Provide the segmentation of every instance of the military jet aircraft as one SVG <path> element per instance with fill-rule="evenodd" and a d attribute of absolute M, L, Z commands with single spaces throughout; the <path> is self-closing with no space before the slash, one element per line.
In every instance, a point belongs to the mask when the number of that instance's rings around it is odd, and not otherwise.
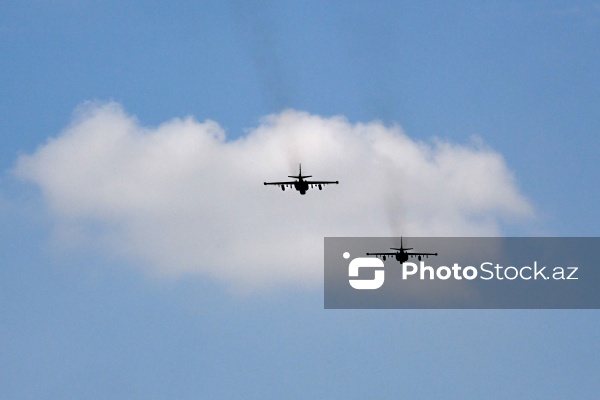
<path fill-rule="evenodd" d="M 299 176 L 288 176 L 288 177 L 297 179 L 295 181 L 277 182 L 264 182 L 264 185 L 275 185 L 280 186 L 283 191 L 286 187 L 293 188 L 300 192 L 301 195 L 305 195 L 307 190 L 316 186 L 321 190 L 323 185 L 332 184 L 338 184 L 340 181 L 313 181 L 305 180 L 305 178 L 309 178 L 313 176 L 303 176 L 301 172 L 301 163 L 299 166 Z"/>
<path fill-rule="evenodd" d="M 366 253 L 366 255 L 381 257 L 384 262 L 388 257 L 394 257 L 401 264 L 408 261 L 409 257 L 417 257 L 420 262 L 422 257 L 435 256 L 439 253 L 430 253 L 410 252 L 406 251 L 414 248 L 403 248 L 402 237 L 401 238 L 401 248 L 389 248 L 396 251 L 395 252 L 375 253 Z"/>

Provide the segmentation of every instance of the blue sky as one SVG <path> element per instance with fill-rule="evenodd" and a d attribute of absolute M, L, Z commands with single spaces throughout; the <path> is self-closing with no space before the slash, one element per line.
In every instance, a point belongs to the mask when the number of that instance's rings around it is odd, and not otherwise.
<path fill-rule="evenodd" d="M 399 125 L 412 142 L 434 147 L 435 140 L 471 149 L 474 140 L 502 157 L 505 163 L 498 176 L 510 170 L 516 182 L 506 187 L 527 199 L 534 212 L 525 218 L 514 209 L 498 225 L 502 233 L 516 235 L 599 236 L 597 133 L 600 128 L 600 3 L 583 1 L 463 2 L 253 2 L 78 2 L 66 1 L 7 1 L 0 5 L 0 138 L 0 166 L 4 172 L 0 184 L 0 247 L 4 262 L 0 272 L 0 395 L 12 399 L 82 397 L 94 399 L 115 398 L 363 398 L 372 393 L 379 397 L 454 398 L 596 398 L 599 388 L 596 378 L 599 368 L 598 313 L 594 311 L 324 311 L 320 285 L 285 285 L 245 294 L 230 290 L 223 277 L 198 270 L 173 277 L 148 272 L 144 257 L 155 263 L 149 252 L 135 258 L 102 243 L 64 241 L 67 213 L 44 192 L 55 187 L 40 178 L 21 180 L 14 173 L 20 156 L 32 155 L 78 123 L 73 114 L 86 101 L 119 103 L 125 116 L 136 116 L 138 126 L 150 131 L 178 117 L 217 121 L 230 142 L 257 131 L 266 116 L 289 108 L 310 114 L 326 125 L 331 117 L 342 115 L 350 126 L 376 120 L 388 127 Z M 97 223 L 85 230 L 89 237 L 120 241 L 122 232 Z M 275 189 L 264 193 L 286 200 L 302 218 L 300 196 L 284 197 Z M 290 268 L 296 255 L 290 252 L 278 258 L 278 270 Z M 237 238 L 242 228 L 219 233 Z M 289 218 L 290 231 L 296 228 L 294 216 Z M 83 213 L 75 218 L 103 218 Z"/>

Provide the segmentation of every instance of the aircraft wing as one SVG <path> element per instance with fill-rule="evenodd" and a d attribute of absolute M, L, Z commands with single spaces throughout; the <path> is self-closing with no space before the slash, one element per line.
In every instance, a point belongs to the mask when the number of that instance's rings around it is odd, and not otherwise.
<path fill-rule="evenodd" d="M 286 182 L 264 182 L 264 185 L 292 185 L 298 182 L 296 181 L 288 181 Z"/>
<path fill-rule="evenodd" d="M 421 256 L 429 256 L 429 255 L 433 256 L 437 256 L 439 254 L 437 253 L 431 253 L 411 252 L 407 252 L 403 254 L 405 254 L 410 257 Z M 375 256 L 379 257 L 380 256 L 395 256 L 399 253 L 397 252 L 383 252 L 379 253 L 366 253 L 366 255 Z"/>
<path fill-rule="evenodd" d="M 330 184 L 339 184 L 339 181 L 305 181 L 306 183 L 311 184 Z"/>
<path fill-rule="evenodd" d="M 428 255 L 436 256 L 439 254 L 437 253 L 429 253 L 411 252 L 407 252 L 406 254 L 409 256 L 430 256 Z"/>
<path fill-rule="evenodd" d="M 375 256 L 394 256 L 398 253 L 396 252 L 386 252 L 384 253 L 366 253 L 366 255 Z"/>

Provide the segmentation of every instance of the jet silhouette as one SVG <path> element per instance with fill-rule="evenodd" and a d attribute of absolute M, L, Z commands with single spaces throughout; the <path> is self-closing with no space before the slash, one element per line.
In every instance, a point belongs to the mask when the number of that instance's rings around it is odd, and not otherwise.
<path fill-rule="evenodd" d="M 264 185 L 274 185 L 281 186 L 282 191 L 287 187 L 292 188 L 292 187 L 299 191 L 301 195 L 305 195 L 307 190 L 316 186 L 321 190 L 323 185 L 332 184 L 338 184 L 340 181 L 313 181 L 305 180 L 305 178 L 309 178 L 313 176 L 303 176 L 301 172 L 301 163 L 299 166 L 299 176 L 288 176 L 288 177 L 297 179 L 295 181 L 277 182 L 264 182 Z"/>
<path fill-rule="evenodd" d="M 395 252 L 375 253 L 366 253 L 366 255 L 371 255 L 379 257 L 384 261 L 389 257 L 395 257 L 397 261 L 401 264 L 408 261 L 409 257 L 418 257 L 419 262 L 421 260 L 422 256 L 426 257 L 431 256 L 437 256 L 439 253 L 430 253 L 410 252 L 406 251 L 414 248 L 403 248 L 402 241 L 402 236 L 401 238 L 401 248 L 389 248 L 396 251 Z"/>

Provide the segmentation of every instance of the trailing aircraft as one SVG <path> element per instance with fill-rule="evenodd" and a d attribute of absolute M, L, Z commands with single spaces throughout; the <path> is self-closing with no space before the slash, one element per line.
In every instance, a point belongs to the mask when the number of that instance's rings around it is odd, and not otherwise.
<path fill-rule="evenodd" d="M 264 182 L 264 185 L 275 185 L 280 186 L 284 192 L 286 187 L 290 188 L 294 188 L 299 191 L 301 195 L 305 195 L 307 190 L 310 188 L 318 187 L 319 190 L 322 190 L 323 185 L 332 184 L 338 184 L 340 181 L 312 181 L 304 179 L 309 178 L 313 176 L 303 176 L 301 170 L 301 163 L 299 166 L 299 175 L 295 176 L 288 176 L 288 177 L 297 179 L 295 181 L 275 182 Z"/>
<path fill-rule="evenodd" d="M 414 248 L 403 248 L 402 237 L 401 238 L 401 248 L 389 248 L 392 250 L 397 250 L 394 252 L 370 253 L 366 253 L 366 255 L 370 255 L 382 258 L 383 261 L 386 261 L 387 257 L 394 257 L 401 264 L 408 261 L 409 257 L 417 257 L 420 262 L 422 257 L 435 256 L 439 255 L 436 253 L 409 252 L 408 250 L 412 250 Z"/>

